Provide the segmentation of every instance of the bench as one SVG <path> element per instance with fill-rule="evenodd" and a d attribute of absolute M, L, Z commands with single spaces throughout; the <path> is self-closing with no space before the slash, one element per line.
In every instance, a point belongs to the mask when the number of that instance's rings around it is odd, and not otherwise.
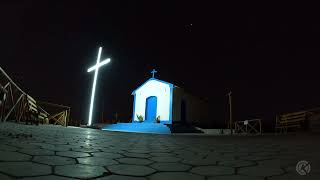
<path fill-rule="evenodd" d="M 277 116 L 276 117 L 276 123 L 275 130 L 277 133 L 279 129 L 280 132 L 287 133 L 289 129 L 299 129 L 303 127 L 304 127 L 305 124 L 307 119 L 307 111 L 301 111 L 297 112 L 289 113 Z"/>
<path fill-rule="evenodd" d="M 27 111 L 26 124 L 29 124 L 29 121 L 31 124 L 36 123 L 34 124 L 39 125 L 39 122 L 41 122 L 41 124 L 47 124 L 48 122 L 48 115 L 45 113 L 41 112 L 41 111 L 37 105 L 36 101 L 31 97 L 32 96 L 27 95 L 27 107 L 28 105 Z"/>
<path fill-rule="evenodd" d="M 38 116 L 39 119 L 42 124 L 49 124 L 49 122 L 48 115 L 46 113 L 40 112 Z"/>

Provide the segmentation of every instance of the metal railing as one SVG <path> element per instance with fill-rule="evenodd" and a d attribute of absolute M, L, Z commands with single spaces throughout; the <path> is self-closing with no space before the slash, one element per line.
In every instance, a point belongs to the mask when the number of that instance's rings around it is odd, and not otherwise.
<path fill-rule="evenodd" d="M 28 99 L 35 99 L 29 95 L 20 88 L 8 75 L 0 66 L 0 94 L 3 94 L 3 97 L 0 97 L 0 121 L 6 121 L 9 119 L 14 120 L 17 122 L 23 121 L 28 119 L 29 107 Z M 70 117 L 70 107 L 55 104 L 51 103 L 47 103 L 54 107 L 62 108 L 63 110 L 59 112 L 52 115 L 45 110 L 41 104 L 41 107 L 38 103 L 33 107 L 37 109 L 39 115 L 44 115 L 44 114 L 54 120 L 55 120 L 55 124 L 60 124 L 64 126 L 68 126 L 68 121 Z M 59 116 L 54 116 L 57 115 Z"/>
<path fill-rule="evenodd" d="M 235 133 L 242 134 L 248 134 L 252 133 L 257 134 L 261 134 L 262 132 L 262 128 L 261 119 L 249 119 L 251 120 L 237 121 L 234 123 L 235 127 Z"/>

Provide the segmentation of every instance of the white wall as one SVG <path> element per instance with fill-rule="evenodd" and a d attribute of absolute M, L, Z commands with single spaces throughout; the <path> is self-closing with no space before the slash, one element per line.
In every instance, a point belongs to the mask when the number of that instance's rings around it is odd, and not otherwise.
<path fill-rule="evenodd" d="M 170 119 L 170 85 L 165 83 L 160 82 L 156 80 L 150 80 L 146 83 L 139 89 L 135 91 L 135 95 L 134 114 L 134 121 L 138 121 L 137 116 L 137 115 L 141 115 L 145 118 L 146 99 L 151 96 L 156 96 L 157 98 L 157 116 L 160 116 L 160 120 L 163 121 L 169 121 Z"/>

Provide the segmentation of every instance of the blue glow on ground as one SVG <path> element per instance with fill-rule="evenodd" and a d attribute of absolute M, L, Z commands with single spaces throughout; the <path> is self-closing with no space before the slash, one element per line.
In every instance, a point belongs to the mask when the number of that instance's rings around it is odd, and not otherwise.
<path fill-rule="evenodd" d="M 169 128 L 165 125 L 158 123 L 118 123 L 116 124 L 112 124 L 102 127 L 102 130 L 113 131 L 129 132 L 144 133 L 163 134 L 171 134 L 171 132 Z"/>

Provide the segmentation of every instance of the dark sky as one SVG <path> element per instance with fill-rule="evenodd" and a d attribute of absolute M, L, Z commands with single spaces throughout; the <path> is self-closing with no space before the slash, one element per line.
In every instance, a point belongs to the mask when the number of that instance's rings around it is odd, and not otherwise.
<path fill-rule="evenodd" d="M 38 99 L 72 106 L 72 118 L 86 121 L 88 111 L 93 75 L 86 72 L 87 68 L 94 64 L 99 46 L 103 46 L 103 58 L 110 57 L 112 62 L 101 69 L 99 76 L 96 109 L 101 113 L 103 100 L 105 118 L 110 119 L 116 111 L 123 120 L 130 119 L 132 110 L 132 91 L 151 76 L 150 71 L 154 68 L 158 70 L 157 78 L 176 84 L 195 96 L 202 97 L 209 100 L 213 121 L 223 121 L 227 116 L 227 92 L 231 89 L 233 93 L 235 119 L 240 120 L 248 118 L 260 117 L 271 122 L 275 113 L 316 107 L 320 105 L 319 67 L 320 51 L 319 41 L 320 25 L 317 11 L 311 9 L 312 5 L 305 8 L 299 5 L 294 6 L 275 4 L 232 4 L 205 3 L 198 1 L 137 1 L 120 2 L 90 1 L 85 2 L 79 1 L 30 1 L 0 3 L 0 35 L 1 67 L 29 94 Z"/>

